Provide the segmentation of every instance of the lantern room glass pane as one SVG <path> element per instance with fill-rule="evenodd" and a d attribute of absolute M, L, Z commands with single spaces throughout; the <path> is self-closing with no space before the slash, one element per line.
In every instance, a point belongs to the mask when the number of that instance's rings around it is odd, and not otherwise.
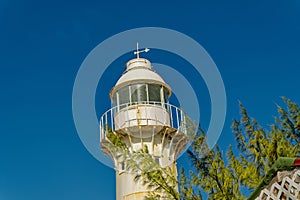
<path fill-rule="evenodd" d="M 129 87 L 127 86 L 125 87 L 124 87 L 118 90 L 120 91 L 118 91 L 119 97 L 119 105 L 122 105 L 130 102 L 129 95 Z M 126 107 L 126 105 L 125 105 L 121 107 Z"/>
<path fill-rule="evenodd" d="M 131 100 L 132 104 L 141 103 L 147 103 L 147 97 L 146 84 L 134 84 L 136 85 L 131 85 Z"/>
<path fill-rule="evenodd" d="M 169 99 L 168 101 L 168 93 L 165 87 L 164 90 L 164 102 L 167 103 L 168 103 Z"/>
<path fill-rule="evenodd" d="M 113 96 L 113 104 L 116 105 L 117 105 L 117 98 L 118 92 L 116 92 Z"/>
<path fill-rule="evenodd" d="M 149 84 L 148 87 L 149 97 L 149 101 L 152 102 L 161 102 L 161 97 L 160 93 L 161 95 L 160 89 L 161 91 L 161 86 L 159 85 Z"/>

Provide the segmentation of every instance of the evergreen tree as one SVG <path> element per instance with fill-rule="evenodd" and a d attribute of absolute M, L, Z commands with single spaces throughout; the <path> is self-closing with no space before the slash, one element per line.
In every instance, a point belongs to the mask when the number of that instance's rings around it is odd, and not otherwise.
<path fill-rule="evenodd" d="M 246 199 L 242 191 L 253 191 L 258 185 L 266 173 L 279 157 L 294 157 L 300 153 L 300 131 L 300 110 L 297 104 L 283 97 L 287 109 L 278 106 L 278 117 L 275 118 L 275 123 L 269 127 L 270 130 L 264 128 L 253 118 L 249 116 L 244 106 L 240 102 L 240 110 L 241 118 L 238 120 L 233 120 L 232 128 L 237 144 L 235 153 L 231 145 L 225 159 L 217 146 L 204 157 L 201 156 L 201 149 L 200 145 L 203 145 L 204 140 L 200 138 L 200 142 L 196 140 L 192 145 L 192 149 L 188 151 L 195 169 L 191 171 L 191 175 L 194 185 L 200 186 L 203 191 L 209 195 L 209 199 Z"/>
<path fill-rule="evenodd" d="M 190 157 L 193 168 L 188 170 L 184 169 L 180 169 L 180 177 L 178 181 L 171 172 L 169 167 L 165 168 L 161 168 L 154 161 L 145 149 L 138 152 L 132 152 L 125 156 L 128 169 L 136 173 L 136 180 L 142 180 L 142 182 L 154 191 L 146 199 L 150 200 L 159 199 L 188 200 L 202 200 L 202 193 L 208 194 L 208 199 L 219 200 L 246 199 L 245 195 L 242 191 L 251 191 L 256 188 L 266 173 L 279 157 L 294 157 L 300 154 L 300 109 L 297 104 L 288 99 L 282 98 L 286 105 L 286 109 L 277 105 L 278 111 L 278 115 L 275 119 L 275 123 L 270 126 L 269 129 L 262 127 L 255 119 L 250 117 L 242 103 L 239 104 L 241 117 L 239 120 L 233 119 L 232 128 L 237 143 L 235 148 L 230 146 L 225 158 L 222 154 L 217 144 L 213 149 L 209 150 L 205 143 L 205 134 L 200 128 L 191 146 L 187 152 Z M 118 138 L 114 136 L 113 141 L 121 146 L 124 152 L 124 147 Z M 175 190 L 178 184 L 179 191 Z"/>

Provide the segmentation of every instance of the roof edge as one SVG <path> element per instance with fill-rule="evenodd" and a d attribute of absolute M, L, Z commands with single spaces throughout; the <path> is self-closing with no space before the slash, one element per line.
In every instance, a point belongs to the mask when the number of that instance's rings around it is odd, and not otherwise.
<path fill-rule="evenodd" d="M 255 200 L 260 193 L 264 186 L 268 185 L 273 178 L 276 172 L 277 173 L 279 171 L 288 169 L 288 170 L 294 167 L 300 166 L 300 158 L 281 157 L 277 159 L 269 171 L 267 172 L 262 180 L 258 186 L 254 191 L 248 198 L 247 200 Z"/>

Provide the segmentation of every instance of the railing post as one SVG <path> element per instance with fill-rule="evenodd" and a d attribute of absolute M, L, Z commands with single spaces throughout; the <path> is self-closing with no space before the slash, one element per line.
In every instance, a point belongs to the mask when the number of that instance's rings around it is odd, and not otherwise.
<path fill-rule="evenodd" d="M 111 125 L 112 131 L 114 131 L 114 127 L 113 118 L 113 108 L 111 108 L 110 111 L 111 121 Z"/>
<path fill-rule="evenodd" d="M 179 120 L 178 109 L 179 108 L 175 107 L 176 112 L 176 116 L 177 120 L 176 118 L 177 122 L 177 128 L 176 126 L 177 129 L 180 128 L 179 124 Z"/>
<path fill-rule="evenodd" d="M 100 127 L 101 126 L 102 126 L 101 130 L 102 128 L 101 133 L 101 137 L 99 137 L 103 139 L 105 136 L 104 130 L 105 132 L 104 128 L 103 117 L 101 117 Z"/>

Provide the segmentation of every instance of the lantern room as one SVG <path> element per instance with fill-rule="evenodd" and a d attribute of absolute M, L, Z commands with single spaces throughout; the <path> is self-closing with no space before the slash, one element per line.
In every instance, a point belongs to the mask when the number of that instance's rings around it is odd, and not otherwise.
<path fill-rule="evenodd" d="M 153 71 L 149 60 L 142 58 L 136 58 L 127 62 L 126 66 L 126 70 L 117 82 L 114 88 L 112 89 L 110 94 L 111 100 L 115 109 L 114 114 L 115 130 L 122 130 L 134 136 L 141 137 L 148 137 L 152 132 L 156 132 L 164 126 L 169 126 L 170 122 L 170 118 L 167 106 L 168 104 L 168 100 L 171 94 L 171 89 L 158 74 Z M 152 129 L 150 130 L 144 130 L 146 129 Z"/>

